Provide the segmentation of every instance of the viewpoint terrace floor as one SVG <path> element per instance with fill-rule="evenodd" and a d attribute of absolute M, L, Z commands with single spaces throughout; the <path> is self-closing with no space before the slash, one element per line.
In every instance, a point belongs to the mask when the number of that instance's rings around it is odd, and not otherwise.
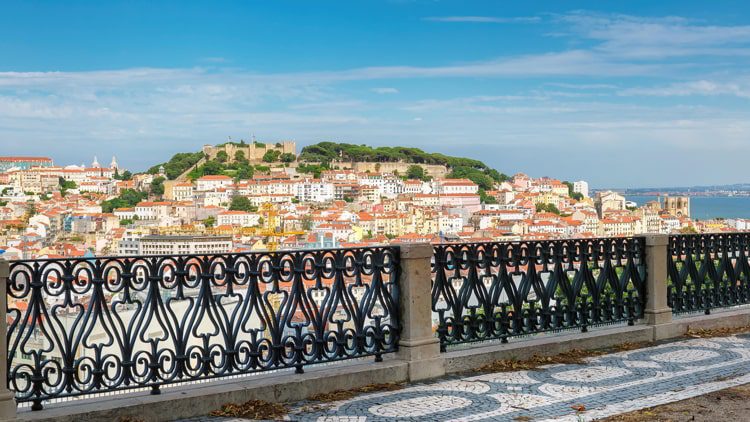
<path fill-rule="evenodd" d="M 549 365 L 535 370 L 529 370 L 448 377 L 429 382 L 412 384 L 400 390 L 359 395 L 349 400 L 328 403 L 302 402 L 292 405 L 286 420 L 303 421 L 358 421 L 429 420 L 452 421 L 586 421 L 678 401 L 750 382 L 750 334 L 740 334 L 731 337 L 699 338 L 683 340 L 640 349 L 587 358 L 584 364 Z M 240 420 L 220 417 L 205 417 L 191 420 L 214 422 Z"/>

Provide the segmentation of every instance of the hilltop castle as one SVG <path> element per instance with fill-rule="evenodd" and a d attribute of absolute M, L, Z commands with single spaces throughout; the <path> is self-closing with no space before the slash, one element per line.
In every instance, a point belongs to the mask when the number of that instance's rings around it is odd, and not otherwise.
<path fill-rule="evenodd" d="M 214 159 L 220 151 L 225 151 L 230 159 L 233 160 L 237 152 L 242 151 L 246 159 L 253 163 L 260 163 L 265 153 L 271 150 L 275 150 L 282 154 L 289 153 L 296 155 L 296 142 L 292 141 L 282 141 L 277 143 L 260 143 L 256 142 L 244 144 L 232 142 L 216 146 L 210 145 L 204 145 L 202 149 L 203 153 L 210 159 Z"/>

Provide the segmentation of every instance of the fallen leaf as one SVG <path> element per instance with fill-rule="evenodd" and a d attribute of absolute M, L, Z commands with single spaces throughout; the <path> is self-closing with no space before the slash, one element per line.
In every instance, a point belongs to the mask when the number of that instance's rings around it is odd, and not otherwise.
<path fill-rule="evenodd" d="M 570 407 L 572 408 L 572 409 L 577 411 L 578 412 L 585 412 L 586 410 L 586 409 L 585 405 L 581 404 L 576 404 Z"/>

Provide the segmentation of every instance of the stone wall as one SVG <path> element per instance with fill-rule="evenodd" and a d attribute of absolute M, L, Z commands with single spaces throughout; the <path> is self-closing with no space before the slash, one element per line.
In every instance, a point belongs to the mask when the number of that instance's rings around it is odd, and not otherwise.
<path fill-rule="evenodd" d="M 238 151 L 242 151 L 247 159 L 252 163 L 261 163 L 264 155 L 267 151 L 276 150 L 282 153 L 291 153 L 296 155 L 296 142 L 292 141 L 281 141 L 279 146 L 275 143 L 256 144 L 250 143 L 244 146 L 233 144 L 227 144 L 220 146 L 205 145 L 202 150 L 210 159 L 214 159 L 219 151 L 225 151 L 230 160 L 234 160 L 235 155 Z"/>
<path fill-rule="evenodd" d="M 333 163 L 333 167 L 350 168 L 358 172 L 393 172 L 395 171 L 402 175 L 406 173 L 409 167 L 415 163 L 391 162 L 354 162 L 352 163 Z M 423 168 L 428 175 L 434 178 L 443 178 L 448 174 L 449 170 L 446 166 L 441 165 L 421 164 L 416 164 Z"/>

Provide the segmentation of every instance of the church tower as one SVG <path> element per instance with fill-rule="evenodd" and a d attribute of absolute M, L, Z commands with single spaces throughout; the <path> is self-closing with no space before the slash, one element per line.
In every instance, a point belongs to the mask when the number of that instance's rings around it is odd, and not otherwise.
<path fill-rule="evenodd" d="M 119 169 L 118 162 L 117 164 L 116 158 L 113 154 L 112 160 L 110 164 L 110 169 L 115 170 Z"/>

